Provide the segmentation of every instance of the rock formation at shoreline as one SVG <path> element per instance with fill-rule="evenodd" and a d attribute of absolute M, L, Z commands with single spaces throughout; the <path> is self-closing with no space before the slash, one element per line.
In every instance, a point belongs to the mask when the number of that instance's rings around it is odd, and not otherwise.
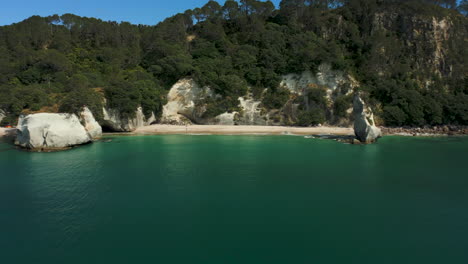
<path fill-rule="evenodd" d="M 86 107 L 84 107 L 82 112 L 80 113 L 79 118 L 85 129 L 88 133 L 89 137 L 92 139 L 96 139 L 101 137 L 102 135 L 102 128 L 99 124 L 95 119 L 94 116 L 90 110 Z"/>
<path fill-rule="evenodd" d="M 172 86 L 167 96 L 167 103 L 163 108 L 162 119 L 162 123 L 167 124 L 176 124 L 181 125 L 200 121 L 204 111 L 197 111 L 196 106 L 197 102 L 213 95 L 210 89 L 206 87 L 202 88 L 192 79 L 187 78 L 180 80 Z"/>
<path fill-rule="evenodd" d="M 53 114 L 47 113 L 33 114 L 20 117 L 18 123 L 15 144 L 21 147 L 35 151 L 49 151 L 66 149 L 78 145 L 86 144 L 91 142 L 102 135 L 102 130 L 99 125 L 95 120 L 90 110 L 85 107 L 80 115 L 83 125 L 75 114 Z"/>
<path fill-rule="evenodd" d="M 129 132 L 133 131 L 138 128 L 144 126 L 149 125 L 156 121 L 154 113 L 153 112 L 149 119 L 145 117 L 142 107 L 138 107 L 135 112 L 135 116 L 132 118 L 125 117 L 121 115 L 121 113 L 117 110 L 104 107 L 103 109 L 104 119 L 102 123 L 102 127 L 109 132 Z"/>
<path fill-rule="evenodd" d="M 358 84 L 353 77 L 343 71 L 333 70 L 329 64 L 323 63 L 318 68 L 318 72 L 314 73 L 306 71 L 301 74 L 287 74 L 282 76 L 282 82 L 278 85 L 278 89 L 282 89 L 288 93 L 288 99 L 280 105 L 273 109 L 266 107 L 264 103 L 266 88 L 260 97 L 254 97 L 251 91 L 253 87 L 248 87 L 247 93 L 239 97 L 236 111 L 222 113 L 209 119 L 203 115 L 209 110 L 210 106 L 206 104 L 206 99 L 219 100 L 223 97 L 209 87 L 202 87 L 192 78 L 181 79 L 172 86 L 167 96 L 167 103 L 163 108 L 161 124 L 183 125 L 187 123 L 203 125 L 276 125 L 290 125 L 297 121 L 300 114 L 298 109 L 301 103 L 307 102 L 306 108 L 310 108 L 309 95 L 310 89 L 319 89 L 325 91 L 323 100 L 327 102 L 327 113 L 325 123 L 346 126 L 351 125 L 351 102 L 348 107 L 349 111 L 341 117 L 337 117 L 332 109 L 337 99 L 350 95 L 352 91 Z"/>
<path fill-rule="evenodd" d="M 376 140 L 382 136 L 382 132 L 379 128 L 375 126 L 375 123 L 372 110 L 369 108 L 361 98 L 359 93 L 356 93 L 354 97 L 353 104 L 353 109 L 355 121 L 354 122 L 354 129 L 356 137 L 360 142 L 365 143 L 372 143 L 376 142 Z"/>

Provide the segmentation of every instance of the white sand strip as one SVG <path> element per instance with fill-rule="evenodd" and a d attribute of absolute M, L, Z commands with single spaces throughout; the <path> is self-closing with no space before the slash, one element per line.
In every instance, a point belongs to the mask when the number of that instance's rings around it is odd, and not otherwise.
<path fill-rule="evenodd" d="M 133 133 L 138 134 L 205 134 L 240 135 L 319 135 L 324 134 L 329 135 L 354 135 L 354 132 L 352 128 L 333 127 L 295 127 L 273 126 L 233 126 L 211 125 L 190 125 L 186 126 L 168 125 L 152 125 L 139 128 Z"/>

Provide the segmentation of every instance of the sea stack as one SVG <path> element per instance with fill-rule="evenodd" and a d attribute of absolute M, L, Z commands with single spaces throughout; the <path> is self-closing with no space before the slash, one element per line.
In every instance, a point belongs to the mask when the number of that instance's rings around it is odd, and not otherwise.
<path fill-rule="evenodd" d="M 358 91 L 354 96 L 353 104 L 354 122 L 354 129 L 356 137 L 360 142 L 368 144 L 376 142 L 376 140 L 382 136 L 382 132 L 379 128 L 375 126 L 375 123 L 372 110 L 365 104 L 360 95 Z"/>
<path fill-rule="evenodd" d="M 74 114 L 55 114 L 47 113 L 33 114 L 20 117 L 18 123 L 15 144 L 21 147 L 34 151 L 52 151 L 68 149 L 74 146 L 90 143 L 94 139 L 102 135 L 102 131 L 92 115 L 91 112 L 87 113 L 86 108 L 82 111 L 86 114 L 82 118 L 84 125 L 81 123 L 79 118 Z"/>

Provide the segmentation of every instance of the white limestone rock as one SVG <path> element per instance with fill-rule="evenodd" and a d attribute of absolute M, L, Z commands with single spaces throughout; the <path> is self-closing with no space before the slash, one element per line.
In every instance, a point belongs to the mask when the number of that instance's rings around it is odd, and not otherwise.
<path fill-rule="evenodd" d="M 91 111 L 86 107 L 85 106 L 80 114 L 80 120 L 82 123 L 85 129 L 88 133 L 91 139 L 97 139 L 102 137 L 102 128 L 99 124 L 95 119 Z"/>
<path fill-rule="evenodd" d="M 293 93 L 300 95 L 302 95 L 305 89 L 310 87 L 312 85 L 317 85 L 327 87 L 330 93 L 334 91 L 342 84 L 348 82 L 347 78 L 342 71 L 338 71 L 332 70 L 329 64 L 320 65 L 316 74 L 312 74 L 310 71 L 306 71 L 301 74 L 290 74 L 284 75 L 280 86 L 289 89 Z"/>
<path fill-rule="evenodd" d="M 154 113 L 147 119 L 144 114 L 142 107 L 138 107 L 135 112 L 135 118 L 127 118 L 122 116 L 118 110 L 104 107 L 103 112 L 104 118 L 103 125 L 110 130 L 117 132 L 130 132 L 135 130 L 140 127 L 146 126 L 156 121 Z"/>
<path fill-rule="evenodd" d="M 351 75 L 339 70 L 333 70 L 330 64 L 323 63 L 319 66 L 317 73 L 313 74 L 311 71 L 306 71 L 301 74 L 290 74 L 284 75 L 279 87 L 288 89 L 293 94 L 300 96 L 304 96 L 304 103 L 308 110 L 307 89 L 319 87 L 325 88 L 328 102 L 328 107 L 330 110 L 327 116 L 327 124 L 331 124 L 341 126 L 348 126 L 352 125 L 352 115 L 348 113 L 346 116 L 336 116 L 333 110 L 333 106 L 337 98 L 341 98 L 343 96 L 347 96 L 352 94 L 354 89 L 360 86 L 359 82 L 354 79 Z M 352 112 L 352 108 L 350 108 L 350 112 Z"/>
<path fill-rule="evenodd" d="M 242 113 L 239 119 L 239 124 L 244 125 L 267 125 L 266 117 L 263 115 L 260 107 L 261 101 L 257 101 L 252 98 L 247 97 L 247 98 L 242 97 L 238 98 L 238 99 L 240 103 L 239 105 L 242 109 Z"/>
<path fill-rule="evenodd" d="M 355 117 L 354 125 L 354 129 L 356 137 L 360 142 L 365 143 L 372 143 L 376 142 L 376 140 L 382 136 L 382 132 L 379 128 L 375 126 L 375 123 L 372 110 L 367 106 L 358 93 L 356 93 L 354 97 L 353 104 L 354 119 Z"/>
<path fill-rule="evenodd" d="M 236 114 L 237 115 L 239 114 L 236 112 L 232 112 L 234 113 L 224 113 L 215 117 L 215 124 L 218 125 L 224 125 L 231 126 L 235 125 Z"/>
<path fill-rule="evenodd" d="M 5 118 L 6 114 L 3 110 L 0 109 L 0 124 L 4 118 Z"/>
<path fill-rule="evenodd" d="M 35 150 L 57 150 L 71 147 L 91 142 L 92 140 L 85 128 L 80 122 L 78 118 L 75 114 L 61 114 L 39 113 L 20 117 L 17 128 L 17 134 L 15 144 L 24 148 Z"/>
<path fill-rule="evenodd" d="M 182 79 L 172 86 L 167 97 L 167 104 L 163 108 L 162 123 L 171 124 L 176 124 L 180 125 L 182 124 L 191 123 L 191 120 L 199 118 L 203 113 L 196 112 L 196 101 L 200 101 L 207 97 L 212 96 L 212 92 L 208 87 L 202 88 L 192 79 L 186 78 L 187 79 Z"/>

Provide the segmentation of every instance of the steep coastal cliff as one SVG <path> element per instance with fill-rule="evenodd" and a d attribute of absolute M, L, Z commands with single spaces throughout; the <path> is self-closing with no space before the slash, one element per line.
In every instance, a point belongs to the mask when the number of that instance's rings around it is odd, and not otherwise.
<path fill-rule="evenodd" d="M 167 124 L 208 124 L 314 126 L 323 125 L 352 126 L 354 119 L 352 112 L 354 91 L 362 91 L 367 95 L 366 104 L 372 107 L 376 124 L 395 127 L 458 126 L 468 125 L 468 92 L 466 86 L 466 41 L 468 34 L 468 19 L 464 14 L 433 1 L 356 0 L 334 1 L 334 5 L 284 0 L 278 9 L 269 2 L 255 1 L 227 1 L 223 6 L 212 1 L 200 8 L 178 14 L 154 26 L 138 26 L 125 23 L 113 23 L 71 15 L 43 17 L 34 16 L 22 22 L 0 28 L 0 107 L 6 114 L 2 123 L 14 125 L 19 115 L 42 112 L 58 112 L 77 113 L 83 105 L 87 105 L 105 131 L 126 132 L 156 122 Z"/>

